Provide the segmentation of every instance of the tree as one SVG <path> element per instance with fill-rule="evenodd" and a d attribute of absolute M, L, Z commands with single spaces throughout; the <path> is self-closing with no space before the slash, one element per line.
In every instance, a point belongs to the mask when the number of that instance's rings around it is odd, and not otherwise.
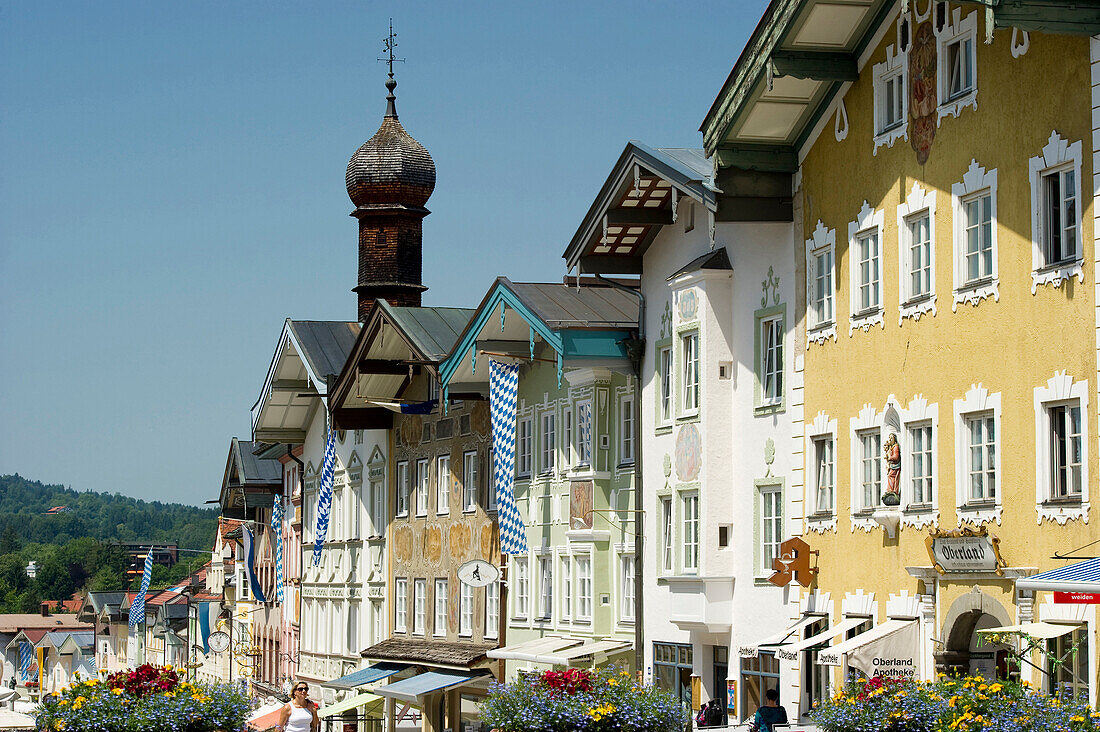
<path fill-rule="evenodd" d="M 21 547 L 19 537 L 13 526 L 9 522 L 5 527 L 0 537 L 0 555 L 16 553 L 20 551 Z"/>

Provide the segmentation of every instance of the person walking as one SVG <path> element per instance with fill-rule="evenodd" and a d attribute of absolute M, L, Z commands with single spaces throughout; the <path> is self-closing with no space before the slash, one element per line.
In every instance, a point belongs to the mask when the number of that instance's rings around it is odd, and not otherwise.
<path fill-rule="evenodd" d="M 778 704 L 779 695 L 777 689 L 768 689 L 765 693 L 765 703 L 759 707 L 754 716 L 750 729 L 754 732 L 774 732 L 775 725 L 785 725 L 789 722 L 785 709 Z"/>
<path fill-rule="evenodd" d="M 298 681 L 293 686 L 291 701 L 283 707 L 281 711 L 278 726 L 283 732 L 318 732 L 320 725 L 320 720 L 317 714 L 317 704 L 308 697 L 308 684 L 303 681 Z"/>

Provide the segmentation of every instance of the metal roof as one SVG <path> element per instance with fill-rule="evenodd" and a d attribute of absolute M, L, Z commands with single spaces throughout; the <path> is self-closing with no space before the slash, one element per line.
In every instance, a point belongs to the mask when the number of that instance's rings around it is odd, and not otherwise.
<path fill-rule="evenodd" d="M 282 484 L 282 467 L 280 462 L 276 459 L 258 457 L 254 452 L 264 444 L 250 441 L 243 441 L 233 437 L 233 444 L 239 477 L 244 484 Z"/>
<path fill-rule="evenodd" d="M 288 320 L 288 324 L 303 352 L 298 355 L 308 361 L 311 371 L 323 379 L 339 375 L 354 345 L 361 327 L 358 322 L 329 321 L 302 321 Z"/>
<path fill-rule="evenodd" d="M 701 270 L 733 270 L 725 246 L 698 257 L 668 277 L 669 282 L 685 274 Z"/>
<path fill-rule="evenodd" d="M 1095 593 L 1100 592 L 1100 557 L 1098 557 L 1046 571 L 1026 578 L 1017 579 L 1016 584 L 1017 589 L 1070 592 L 1078 592 Z"/>
<path fill-rule="evenodd" d="M 636 328 L 638 323 L 638 298 L 617 288 L 601 286 L 575 287 L 560 283 L 513 283 L 502 277 L 497 281 L 510 288 L 524 304 L 549 327 L 555 330 L 574 328 L 598 328 L 603 329 Z"/>
<path fill-rule="evenodd" d="M 384 300 L 378 301 L 397 327 L 401 329 L 419 351 L 425 360 L 442 361 L 449 353 L 475 311 L 467 308 L 443 307 L 405 307 L 391 306 Z"/>

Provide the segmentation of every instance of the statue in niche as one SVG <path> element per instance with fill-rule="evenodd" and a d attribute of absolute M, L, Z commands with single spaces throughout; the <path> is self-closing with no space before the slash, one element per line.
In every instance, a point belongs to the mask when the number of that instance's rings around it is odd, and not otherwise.
<path fill-rule="evenodd" d="M 882 497 L 882 504 L 888 506 L 896 506 L 900 504 L 900 488 L 901 454 L 896 434 L 891 431 L 884 446 L 884 453 L 883 457 L 886 464 L 886 490 Z"/>

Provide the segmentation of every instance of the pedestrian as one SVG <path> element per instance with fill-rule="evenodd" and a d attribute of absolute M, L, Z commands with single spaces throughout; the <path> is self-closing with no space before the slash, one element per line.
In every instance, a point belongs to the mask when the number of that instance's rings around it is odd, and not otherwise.
<path fill-rule="evenodd" d="M 765 703 L 756 710 L 750 729 L 754 732 L 773 732 L 776 725 L 785 725 L 789 722 L 785 709 L 778 704 L 779 695 L 777 689 L 768 689 L 765 693 Z"/>
<path fill-rule="evenodd" d="M 318 732 L 320 725 L 320 720 L 317 714 L 317 704 L 308 697 L 309 685 L 303 681 L 297 681 L 293 686 L 293 695 L 291 701 L 283 707 L 280 714 L 278 728 L 284 732 Z"/>

